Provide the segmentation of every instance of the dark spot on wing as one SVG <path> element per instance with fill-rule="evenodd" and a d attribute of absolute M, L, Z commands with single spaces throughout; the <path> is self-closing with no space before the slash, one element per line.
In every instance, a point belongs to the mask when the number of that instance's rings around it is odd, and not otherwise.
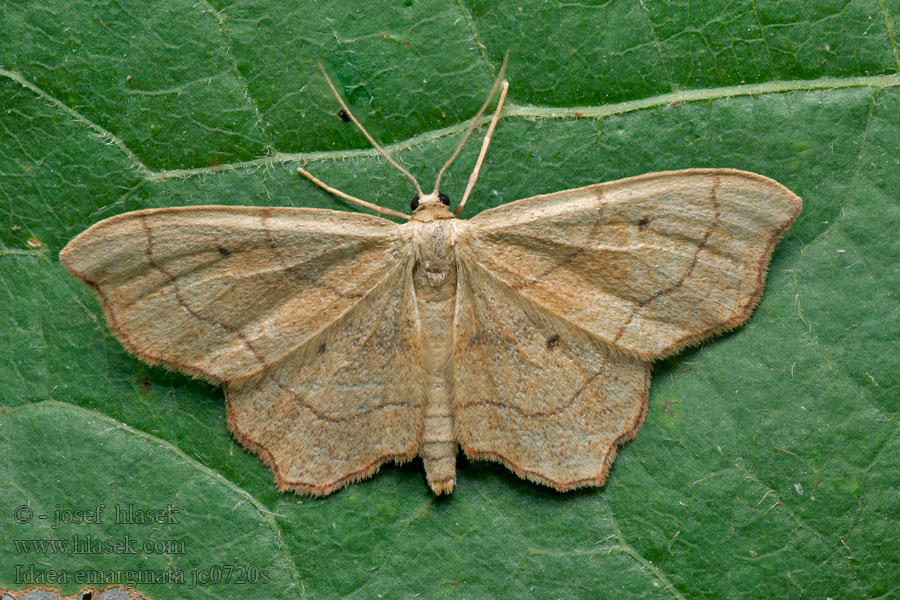
<path fill-rule="evenodd" d="M 645 229 L 648 224 L 649 224 L 650 220 L 648 216 L 645 215 L 641 217 L 641 218 L 637 223 L 638 229 L 641 230 Z"/>
<path fill-rule="evenodd" d="M 560 337 L 557 333 L 547 338 L 546 343 L 546 348 L 549 350 L 553 350 L 558 347 Z"/>
<path fill-rule="evenodd" d="M 321 342 L 318 348 L 318 352 L 319 354 L 323 354 L 325 353 L 327 349 L 327 345 L 323 342 L 322 344 Z"/>
<path fill-rule="evenodd" d="M 227 249 L 223 247 L 219 246 L 218 245 L 217 249 L 219 253 L 222 257 L 227 257 L 231 255 L 231 252 Z"/>

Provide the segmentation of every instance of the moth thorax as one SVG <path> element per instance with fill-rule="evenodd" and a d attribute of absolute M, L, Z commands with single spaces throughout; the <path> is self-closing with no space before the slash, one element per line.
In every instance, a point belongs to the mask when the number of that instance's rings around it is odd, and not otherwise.
<path fill-rule="evenodd" d="M 456 264 L 453 245 L 453 229 L 447 221 L 435 220 L 421 225 L 417 235 L 416 254 L 416 266 L 414 274 L 414 282 L 418 293 L 424 293 L 430 297 L 433 293 L 437 296 L 444 296 L 437 291 L 449 286 L 449 293 L 455 292 L 456 276 Z"/>

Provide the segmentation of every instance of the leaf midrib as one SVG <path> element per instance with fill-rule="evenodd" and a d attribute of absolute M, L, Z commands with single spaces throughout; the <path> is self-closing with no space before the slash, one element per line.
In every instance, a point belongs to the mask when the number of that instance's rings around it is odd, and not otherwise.
<path fill-rule="evenodd" d="M 598 119 L 667 105 L 719 100 L 736 97 L 821 90 L 826 91 L 853 88 L 870 88 L 881 89 L 900 86 L 900 74 L 837 78 L 827 77 L 810 80 L 791 80 L 680 91 L 617 103 L 592 106 L 552 107 L 507 103 L 502 118 L 579 119 Z M 109 143 L 117 146 L 141 174 L 143 181 L 159 181 L 220 173 L 249 168 L 267 167 L 287 163 L 326 160 L 342 160 L 352 158 L 375 158 L 379 153 L 373 148 L 352 149 L 333 151 L 291 152 L 275 151 L 270 155 L 250 160 L 195 168 L 154 170 L 145 165 L 123 139 L 39 87 L 17 72 L 0 68 L 0 76 L 12 80 L 41 97 L 93 131 Z M 384 147 L 391 152 L 399 152 L 463 132 L 468 128 L 472 120 L 466 120 L 447 127 L 430 131 Z"/>

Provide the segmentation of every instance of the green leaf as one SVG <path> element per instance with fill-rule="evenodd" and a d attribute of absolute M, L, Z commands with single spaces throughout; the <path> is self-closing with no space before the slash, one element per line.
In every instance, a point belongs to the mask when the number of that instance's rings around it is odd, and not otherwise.
<path fill-rule="evenodd" d="M 26 587 L 15 565 L 75 573 L 81 569 L 190 569 L 242 565 L 265 569 L 269 582 L 138 583 L 138 589 L 153 598 L 510 597 L 564 598 L 890 597 L 900 580 L 899 412 L 900 408 L 900 74 L 900 4 L 894 0 L 728 4 L 693 2 L 376 2 L 354 3 L 230 1 L 94 3 L 38 0 L 0 5 L 0 237 L 0 520 L 0 588 Z M 411 187 L 342 119 L 315 63 L 323 60 L 359 117 L 427 187 L 483 101 L 507 49 L 510 57 L 508 106 L 465 217 L 514 199 L 657 170 L 707 166 L 741 168 L 773 177 L 804 198 L 804 211 L 775 252 L 762 302 L 746 326 L 654 366 L 648 420 L 635 440 L 621 449 L 606 487 L 563 494 L 523 481 L 495 464 L 460 462 L 457 489 L 450 498 L 435 498 L 424 483 L 420 463 L 385 468 L 373 478 L 320 500 L 277 493 L 269 469 L 235 442 L 225 425 L 222 392 L 213 386 L 137 362 L 109 333 L 95 298 L 60 267 L 57 252 L 76 234 L 102 218 L 141 208 L 211 203 L 310 206 L 356 210 L 297 177 L 299 161 L 334 188 L 400 210 L 408 210 Z M 66 524 L 54 530 L 46 520 L 15 521 L 18 505 L 52 516 L 54 509 L 89 510 L 99 505 L 183 509 L 180 525 Z M 13 540 L 71 539 L 74 534 L 99 539 L 184 540 L 186 553 L 36 554 Z M 445 177 L 443 191 L 458 199 L 479 149 L 473 141 Z M 70 594 L 82 586 L 71 579 L 59 587 Z"/>

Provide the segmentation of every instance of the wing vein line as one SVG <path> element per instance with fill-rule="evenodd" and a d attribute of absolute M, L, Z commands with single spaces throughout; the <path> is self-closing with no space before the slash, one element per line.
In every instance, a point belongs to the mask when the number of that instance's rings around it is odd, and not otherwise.
<path fill-rule="evenodd" d="M 218 326 L 230 333 L 237 336 L 263 368 L 267 368 L 269 364 L 240 329 L 230 326 L 219 320 L 202 315 L 196 310 L 190 307 L 184 299 L 176 278 L 164 268 L 157 263 L 153 257 L 153 237 L 152 230 L 147 221 L 146 215 L 142 214 L 140 220 L 141 226 L 145 233 L 147 240 L 145 248 L 145 254 L 150 265 L 168 279 L 173 289 L 178 304 L 187 312 L 199 321 Z"/>
<path fill-rule="evenodd" d="M 718 226 L 720 215 L 720 208 L 717 196 L 717 190 L 720 184 L 720 177 L 716 176 L 714 183 L 710 191 L 710 200 L 714 210 L 714 219 L 706 231 L 703 239 L 696 249 L 691 263 L 679 280 L 667 287 L 656 292 L 636 305 L 632 310 L 614 337 L 613 343 L 618 342 L 637 314 L 641 310 L 651 302 L 680 288 L 693 272 L 699 262 L 699 256 L 706 246 L 712 234 Z"/>
<path fill-rule="evenodd" d="M 606 369 L 612 349 L 602 346 L 604 351 L 603 361 L 598 370 L 589 376 L 585 380 L 566 402 L 551 410 L 529 412 L 513 405 L 494 400 L 482 400 L 477 402 L 463 403 L 458 404 L 458 409 L 472 408 L 483 406 L 493 406 L 514 411 L 524 416 L 535 417 L 550 417 L 563 412 L 573 405 L 581 395 Z M 516 288 L 504 282 L 501 278 L 497 277 L 488 269 L 479 263 L 472 260 L 472 264 L 483 271 L 485 277 L 493 281 L 494 285 L 507 289 L 513 294 L 518 295 Z M 520 299 L 531 305 L 533 309 L 547 315 L 551 318 L 560 317 L 546 310 L 539 303 L 520 295 Z M 466 275 L 467 284 L 472 277 L 467 268 Z M 493 372 L 489 370 L 488 375 L 493 381 Z M 597 339 L 594 335 L 588 334 L 592 340 Z M 601 216 L 598 215 L 598 223 Z M 561 319 L 567 323 L 567 319 Z M 577 328 L 577 325 L 569 324 Z"/>
<path fill-rule="evenodd" d="M 324 421 L 335 423 L 348 422 L 375 411 L 395 407 L 408 407 L 416 405 L 416 402 L 391 402 L 362 408 L 344 417 L 337 417 L 316 409 L 313 405 L 288 386 L 271 375 L 272 368 L 264 372 L 266 378 L 284 392 L 290 395 L 292 399 L 305 408 L 317 418 Z M 348 316 L 353 309 L 357 306 L 358 302 L 338 317 L 308 338 L 302 345 L 309 345 L 315 343 L 329 327 L 333 327 L 337 323 Z M 406 267 L 402 263 L 396 271 L 392 271 L 366 293 L 360 296 L 360 301 L 380 287 L 398 271 Z M 377 327 L 373 327 L 364 340 L 358 344 L 363 345 L 375 335 Z M 283 362 L 287 356 L 278 362 Z"/>
<path fill-rule="evenodd" d="M 281 268 L 282 272 L 291 275 L 295 273 L 299 265 L 290 266 L 282 255 L 271 236 L 271 230 L 268 223 L 272 211 L 272 207 L 263 207 L 261 212 L 260 221 L 266 243 L 270 250 L 277 260 Z M 348 294 L 336 289 L 328 283 L 319 280 L 315 283 L 320 285 L 336 296 L 338 297 L 356 299 L 362 298 L 363 294 Z"/>
<path fill-rule="evenodd" d="M 551 410 L 529 412 L 524 410 L 517 406 L 493 400 L 485 400 L 470 403 L 460 404 L 458 408 L 474 408 L 484 406 L 494 406 L 505 409 L 511 410 L 527 417 L 551 417 L 563 412 L 572 406 L 580 396 L 594 381 L 599 376 L 606 370 L 609 358 L 609 350 L 604 355 L 603 361 L 600 367 L 596 372 L 592 373 L 572 395 L 568 401 Z"/>
<path fill-rule="evenodd" d="M 536 277 L 528 281 L 517 284 L 511 287 L 515 292 L 528 287 L 532 286 L 538 283 L 551 273 L 565 266 L 570 263 L 586 251 L 586 247 L 577 247 L 558 262 L 553 265 Z M 591 227 L 589 236 L 592 240 L 596 236 L 607 203 L 602 201 L 602 196 L 597 200 L 601 200 L 598 208 L 597 215 Z"/>
<path fill-rule="evenodd" d="M 320 420 L 333 423 L 349 422 L 374 411 L 394 407 L 405 407 L 412 406 L 416 403 L 408 402 L 392 402 L 363 408 L 351 414 L 341 417 L 332 416 L 324 412 L 319 411 L 310 403 L 304 400 L 303 397 L 286 385 L 272 376 L 267 374 L 265 378 L 269 380 L 284 392 L 290 395 L 293 400 L 306 409 L 315 417 Z"/>

